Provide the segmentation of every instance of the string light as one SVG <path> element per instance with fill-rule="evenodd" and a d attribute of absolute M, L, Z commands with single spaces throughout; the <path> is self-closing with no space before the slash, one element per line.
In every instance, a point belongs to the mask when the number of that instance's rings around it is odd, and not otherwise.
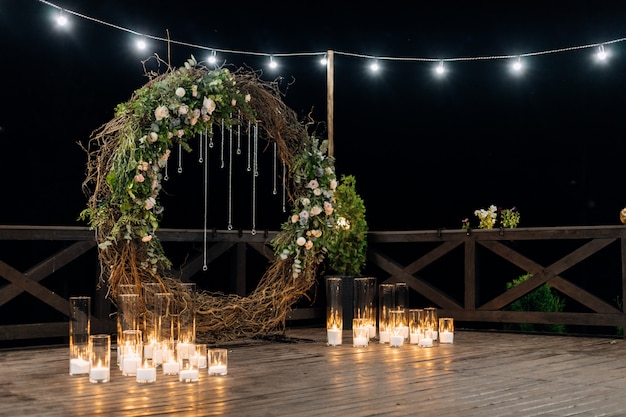
<path fill-rule="evenodd" d="M 596 54 L 596 59 L 599 61 L 606 61 L 608 57 L 608 54 L 604 47 L 604 45 L 600 45 Z"/>
<path fill-rule="evenodd" d="M 327 54 L 324 54 L 322 58 L 320 60 L 320 64 L 326 66 L 328 63 Z"/>
<path fill-rule="evenodd" d="M 36 0 L 58 10 L 114 29 L 131 33 L 144 38 L 170 44 L 217 52 L 236 55 L 265 56 L 270 58 L 270 67 L 274 68 L 278 65 L 274 60 L 274 56 L 287 57 L 297 57 L 314 55 L 321 56 L 324 61 L 325 52 L 307 52 L 272 54 L 261 52 L 222 49 L 184 42 L 166 38 L 145 34 L 70 10 L 62 8 L 46 0 Z M 521 72 L 523 66 L 520 58 L 544 55 L 562 53 L 591 48 L 597 48 L 595 56 L 598 61 L 606 61 L 609 55 L 604 46 L 626 41 L 626 37 L 623 37 L 599 43 L 587 44 L 533 52 L 516 55 L 495 55 L 464 57 L 456 57 L 446 58 L 446 62 L 457 62 L 514 59 L 518 62 L 513 62 L 513 66 L 520 67 L 514 72 Z M 369 66 L 374 72 L 379 69 L 378 61 L 383 60 L 405 62 L 441 62 L 440 59 L 425 57 L 413 57 L 375 56 L 338 51 L 334 51 L 335 55 L 347 56 L 375 61 Z"/>
<path fill-rule="evenodd" d="M 142 51 L 146 49 L 147 47 L 147 43 L 145 39 L 143 38 L 141 38 L 136 41 L 136 48 Z"/>
<path fill-rule="evenodd" d="M 208 59 L 209 64 L 214 65 L 216 64 L 217 60 L 216 56 L 216 52 L 213 50 L 211 54 Z"/>
<path fill-rule="evenodd" d="M 518 56 L 517 59 L 515 59 L 511 65 L 511 67 L 514 73 L 521 73 L 523 67 L 520 56 Z"/>
<path fill-rule="evenodd" d="M 56 19 L 57 25 L 62 27 L 67 25 L 68 21 L 68 19 L 66 15 L 63 11 L 64 10 L 60 10 L 59 14 Z"/>
<path fill-rule="evenodd" d="M 435 74 L 440 77 L 441 77 L 445 74 L 446 70 L 446 69 L 444 66 L 444 65 L 443 61 L 439 61 L 438 65 L 434 68 Z"/>
<path fill-rule="evenodd" d="M 269 66 L 272 70 L 273 69 L 277 68 L 277 64 L 275 60 L 274 62 L 273 55 L 270 55 L 270 59 Z"/>

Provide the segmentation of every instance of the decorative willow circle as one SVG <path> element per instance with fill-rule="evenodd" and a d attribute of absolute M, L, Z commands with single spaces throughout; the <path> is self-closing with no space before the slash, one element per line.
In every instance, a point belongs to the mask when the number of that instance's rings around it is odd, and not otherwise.
<path fill-rule="evenodd" d="M 109 298 L 115 302 L 121 284 L 135 284 L 139 290 L 144 283 L 160 283 L 165 291 L 180 295 L 182 282 L 171 273 L 171 264 L 156 235 L 163 212 L 159 198 L 165 168 L 173 146 L 178 145 L 191 152 L 190 141 L 199 134 L 212 135 L 212 125 L 230 128 L 239 124 L 242 128 L 259 123 L 259 137 L 276 144 L 278 157 L 287 167 L 288 182 L 287 193 L 293 208 L 293 213 L 272 242 L 276 255 L 253 292 L 246 297 L 201 291 L 197 294 L 196 303 L 198 337 L 210 341 L 265 335 L 284 330 L 286 316 L 294 304 L 303 297 L 308 297 L 333 235 L 334 213 L 334 191 L 337 186 L 333 158 L 326 155 L 326 144 L 308 133 L 306 125 L 298 121 L 295 113 L 283 103 L 277 84 L 260 80 L 258 73 L 241 69 L 234 71 L 224 68 L 211 70 L 199 65 L 193 57 L 177 70 L 169 67 L 164 74 L 148 74 L 150 80 L 132 95 L 130 100 L 117 106 L 112 120 L 92 132 L 87 147 L 87 174 L 82 186 L 89 202 L 79 218 L 87 221 L 96 232 L 101 270 L 100 285 L 107 285 Z"/>

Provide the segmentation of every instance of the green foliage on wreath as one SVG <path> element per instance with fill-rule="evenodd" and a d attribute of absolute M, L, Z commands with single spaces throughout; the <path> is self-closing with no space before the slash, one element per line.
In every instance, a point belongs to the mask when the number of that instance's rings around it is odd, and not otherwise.
<path fill-rule="evenodd" d="M 323 262 L 328 250 L 329 242 L 334 233 L 333 226 L 335 224 L 334 201 L 337 182 L 334 166 L 334 159 L 327 155 L 329 141 L 325 140 L 320 143 L 316 137 L 312 136 L 301 153 L 294 156 L 292 167 L 292 176 L 296 188 L 295 192 L 297 196 L 293 203 L 292 213 L 289 218 L 281 227 L 281 233 L 271 242 L 277 257 L 282 260 L 294 259 L 290 269 L 294 278 L 313 264 L 317 265 Z"/>
<path fill-rule="evenodd" d="M 145 244 L 146 258 L 142 267 L 156 269 L 160 267 L 167 269 L 170 263 L 154 233 L 158 230 L 164 208 L 160 204 L 159 199 L 163 178 L 161 171 L 165 168 L 173 145 L 179 145 L 187 151 L 192 151 L 188 142 L 199 133 L 212 134 L 211 125 L 218 121 L 228 128 L 239 122 L 242 115 L 254 121 L 255 115 L 249 103 L 251 99 L 250 94 L 240 91 L 233 75 L 228 69 L 201 70 L 193 56 L 183 66 L 155 79 L 136 91 L 130 101 L 116 106 L 114 123 L 106 127 L 113 130 L 117 141 L 115 150 L 109 161 L 97 161 L 103 165 L 98 169 L 108 169 L 105 182 L 109 189 L 94 192 L 88 208 L 81 212 L 79 219 L 87 221 L 93 229 L 106 229 L 104 238 L 99 242 L 99 249 L 105 251 L 108 247 L 123 241 L 140 241 Z"/>

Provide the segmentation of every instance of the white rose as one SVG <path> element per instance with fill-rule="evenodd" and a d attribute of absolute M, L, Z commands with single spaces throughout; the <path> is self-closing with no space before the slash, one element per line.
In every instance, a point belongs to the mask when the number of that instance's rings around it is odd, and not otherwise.
<path fill-rule="evenodd" d="M 160 106 L 155 109 L 154 114 L 157 121 L 159 121 L 167 117 L 168 117 L 169 113 L 168 108 L 165 106 Z"/>
<path fill-rule="evenodd" d="M 181 98 L 185 95 L 185 91 L 184 88 L 180 87 L 178 88 L 177 88 L 175 92 L 176 96 L 181 97 Z"/>
<path fill-rule="evenodd" d="M 305 245 L 306 241 L 306 238 L 301 236 L 296 240 L 296 244 L 299 246 L 301 246 Z"/>
<path fill-rule="evenodd" d="M 203 108 L 204 106 L 207 110 L 207 113 L 210 114 L 214 113 L 213 112 L 216 108 L 216 104 L 211 98 L 205 97 L 203 101 Z"/>
<path fill-rule="evenodd" d="M 151 132 L 150 135 L 150 142 L 154 143 L 155 142 L 158 140 L 158 134 L 155 132 Z"/>

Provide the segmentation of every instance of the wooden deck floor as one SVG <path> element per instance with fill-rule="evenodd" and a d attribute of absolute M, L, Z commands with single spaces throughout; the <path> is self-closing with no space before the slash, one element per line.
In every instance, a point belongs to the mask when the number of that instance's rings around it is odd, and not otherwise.
<path fill-rule="evenodd" d="M 203 373 L 197 383 L 181 383 L 176 377 L 159 375 L 155 384 L 141 385 L 114 368 L 108 384 L 90 384 L 87 377 L 68 376 L 68 348 L 63 346 L 0 350 L 0 416 L 207 416 L 216 415 L 239 416 L 436 416 L 440 417 L 503 416 L 626 416 L 626 342 L 622 339 L 458 331 L 453 345 L 439 345 L 429 349 L 408 345 L 396 348 L 375 343 L 366 348 L 353 348 L 344 330 L 344 345 L 336 347 L 325 346 L 325 329 L 288 329 L 285 341 L 255 341 L 234 343 L 228 346 L 229 356 L 228 376 L 212 378 Z"/>

